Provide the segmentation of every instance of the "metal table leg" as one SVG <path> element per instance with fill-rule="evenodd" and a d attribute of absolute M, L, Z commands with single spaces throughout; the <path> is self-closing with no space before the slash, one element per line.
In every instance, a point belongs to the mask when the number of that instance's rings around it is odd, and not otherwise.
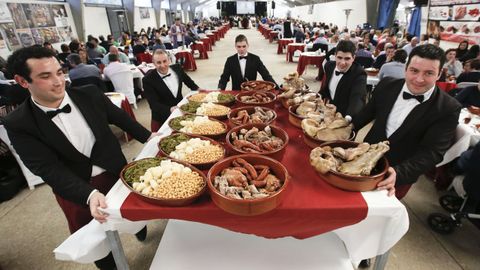
<path fill-rule="evenodd" d="M 112 253 L 118 270 L 129 270 L 129 267 L 126 259 L 121 241 L 119 235 L 118 231 L 114 231 L 108 230 L 109 231 L 105 231 L 108 241 L 112 250 Z"/>
<path fill-rule="evenodd" d="M 388 251 L 384 253 L 384 254 L 376 256 L 376 257 L 375 261 L 373 270 L 384 270 L 387 262 L 388 260 L 389 252 L 391 251 Z"/>

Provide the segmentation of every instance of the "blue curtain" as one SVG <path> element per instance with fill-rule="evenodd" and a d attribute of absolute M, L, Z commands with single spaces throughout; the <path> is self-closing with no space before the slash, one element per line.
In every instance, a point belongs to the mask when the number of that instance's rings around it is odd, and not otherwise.
<path fill-rule="evenodd" d="M 409 33 L 415 36 L 420 37 L 421 25 L 421 7 L 415 7 L 412 11 L 410 25 L 409 23 L 408 32 Z"/>
<path fill-rule="evenodd" d="M 379 3 L 378 15 L 377 22 L 377 28 L 382 29 L 389 27 L 392 22 L 393 22 L 393 18 L 397 7 L 398 7 L 399 0 L 380 0 Z"/>

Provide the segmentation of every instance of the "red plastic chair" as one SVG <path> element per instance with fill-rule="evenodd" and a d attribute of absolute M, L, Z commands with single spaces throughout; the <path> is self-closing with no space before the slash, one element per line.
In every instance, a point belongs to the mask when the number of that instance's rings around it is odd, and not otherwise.
<path fill-rule="evenodd" d="M 152 55 L 149 53 L 140 53 L 136 55 L 137 62 L 140 63 L 144 62 L 147 63 L 152 63 Z"/>

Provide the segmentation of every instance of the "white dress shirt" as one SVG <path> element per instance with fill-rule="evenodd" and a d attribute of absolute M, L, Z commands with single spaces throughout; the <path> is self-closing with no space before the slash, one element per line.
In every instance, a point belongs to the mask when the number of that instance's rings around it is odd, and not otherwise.
<path fill-rule="evenodd" d="M 335 68 L 331 78 L 330 80 L 329 87 L 330 96 L 332 100 L 335 98 L 336 89 L 338 85 L 339 81 L 340 81 L 344 74 L 342 74 L 336 75 L 335 72 L 339 72 L 340 71 L 336 68 Z"/>
<path fill-rule="evenodd" d="M 96 139 L 91 129 L 79 109 L 71 100 L 68 94 L 65 92 L 64 98 L 59 107 L 62 108 L 68 104 L 71 106 L 71 113 L 60 113 L 51 119 L 62 132 L 72 145 L 81 153 L 90 159 L 92 149 L 96 141 Z M 96 176 L 106 171 L 102 168 L 94 165 L 92 167 L 91 177 Z M 54 111 L 58 108 L 51 108 L 40 105 L 32 98 L 35 105 L 45 112 L 50 111 Z M 87 203 L 92 195 L 96 190 L 95 190 L 88 196 Z"/>
<path fill-rule="evenodd" d="M 388 117 L 386 125 L 386 134 L 388 138 L 401 126 L 409 114 L 417 105 L 421 104 L 419 101 L 413 98 L 409 99 L 403 99 L 403 91 L 413 95 L 411 91 L 410 91 L 405 83 L 400 93 L 397 98 L 391 111 Z M 423 102 L 426 102 L 431 96 L 436 86 L 434 86 L 423 94 L 424 98 Z"/>
<path fill-rule="evenodd" d="M 179 85 L 179 80 L 177 75 L 170 67 L 167 74 L 161 74 L 157 69 L 157 72 L 169 89 L 175 98 L 176 96 L 177 98 Z M 170 76 L 163 78 L 165 76 L 169 74 L 171 74 Z"/>
<path fill-rule="evenodd" d="M 241 70 L 242 75 L 243 79 L 245 77 L 245 73 L 246 63 L 247 59 L 239 59 L 239 62 Z M 243 56 L 245 57 L 249 56 L 248 55 L 248 53 Z M 239 57 L 240 57 L 239 53 L 238 56 Z"/>

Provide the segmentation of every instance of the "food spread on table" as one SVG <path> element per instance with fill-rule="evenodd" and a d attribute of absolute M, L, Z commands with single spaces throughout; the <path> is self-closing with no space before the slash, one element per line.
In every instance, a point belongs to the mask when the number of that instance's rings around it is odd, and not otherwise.
<path fill-rule="evenodd" d="M 272 121 L 276 116 L 276 115 L 273 110 L 267 108 L 259 107 L 255 106 L 253 112 L 249 113 L 247 109 L 245 109 L 238 111 L 236 115 L 231 117 L 230 120 L 234 122 L 239 124 L 260 123 L 268 123 Z"/>
<path fill-rule="evenodd" d="M 274 136 L 270 127 L 271 126 L 266 126 L 263 130 L 259 130 L 257 127 L 253 127 L 249 130 L 245 129 L 241 129 L 238 133 L 234 132 L 231 133 L 231 138 L 229 138 L 234 146 L 240 150 L 247 152 L 256 153 L 264 153 L 274 151 L 283 147 L 284 142 L 280 137 Z"/>

